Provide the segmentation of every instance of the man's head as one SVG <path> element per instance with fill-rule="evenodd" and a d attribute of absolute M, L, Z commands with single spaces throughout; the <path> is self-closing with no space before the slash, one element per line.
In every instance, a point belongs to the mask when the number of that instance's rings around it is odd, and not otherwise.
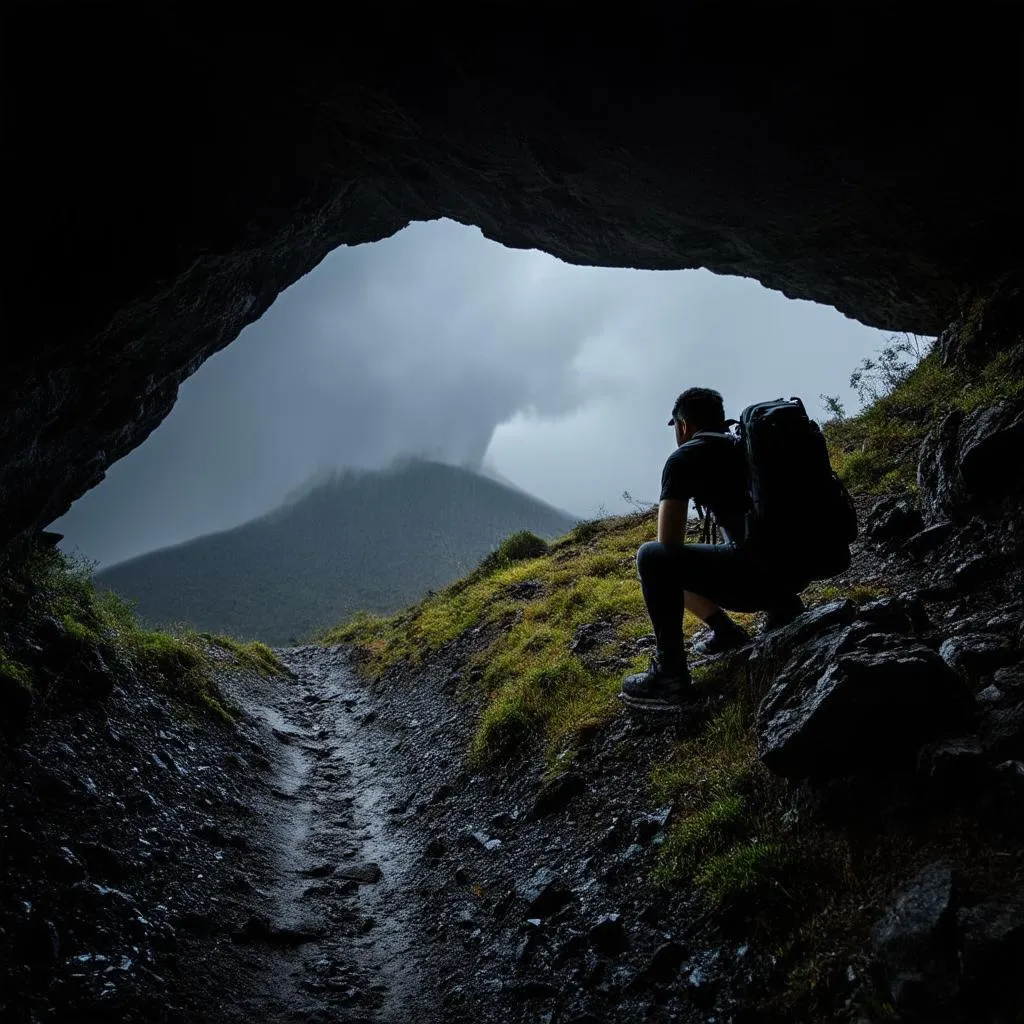
<path fill-rule="evenodd" d="M 712 389 L 695 387 L 686 390 L 679 395 L 674 404 L 669 425 L 674 426 L 677 444 L 681 445 L 698 432 L 703 430 L 720 431 L 725 430 L 725 417 L 723 400 L 720 393 Z"/>

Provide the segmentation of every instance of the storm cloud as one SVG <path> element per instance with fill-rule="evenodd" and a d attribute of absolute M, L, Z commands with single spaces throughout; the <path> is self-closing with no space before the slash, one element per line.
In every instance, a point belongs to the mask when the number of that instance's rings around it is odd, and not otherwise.
<path fill-rule="evenodd" d="M 105 564 L 242 522 L 272 508 L 315 475 L 346 467 L 379 467 L 402 455 L 422 455 L 493 472 L 580 517 L 623 508 L 622 493 L 655 501 L 660 470 L 672 442 L 666 421 L 677 391 L 695 383 L 720 389 L 733 416 L 750 401 L 798 393 L 819 414 L 818 393 L 838 393 L 855 406 L 846 383 L 852 367 L 886 337 L 817 304 L 790 300 L 749 280 L 719 277 L 704 271 L 658 272 L 572 267 L 540 252 L 507 249 L 485 239 L 478 230 L 446 221 L 415 224 L 379 244 L 338 249 L 276 301 L 266 315 L 183 384 L 175 410 L 141 447 L 110 469 L 106 479 L 55 524 L 71 547 Z"/>

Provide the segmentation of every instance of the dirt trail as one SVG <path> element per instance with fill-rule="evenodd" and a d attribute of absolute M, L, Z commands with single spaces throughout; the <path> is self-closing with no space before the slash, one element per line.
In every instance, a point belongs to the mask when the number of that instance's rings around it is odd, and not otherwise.
<path fill-rule="evenodd" d="M 310 646 L 279 652 L 296 678 L 237 681 L 230 695 L 257 724 L 270 759 L 268 809 L 263 822 L 269 869 L 261 909 L 246 926 L 253 955 L 265 961 L 265 987 L 240 1006 L 242 1014 L 257 1013 L 262 1020 L 369 1020 L 396 1023 L 430 1011 L 430 999 L 419 973 L 408 889 L 419 850 L 393 822 L 405 799 L 387 762 L 392 755 L 382 731 L 370 727 L 375 717 L 373 705 L 336 652 Z"/>

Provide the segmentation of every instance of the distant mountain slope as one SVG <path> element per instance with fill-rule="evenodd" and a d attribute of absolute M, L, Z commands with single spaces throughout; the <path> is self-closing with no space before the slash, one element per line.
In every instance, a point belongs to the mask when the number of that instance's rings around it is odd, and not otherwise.
<path fill-rule="evenodd" d="M 467 470 L 428 461 L 411 461 L 384 472 L 348 472 L 318 484 L 275 511 L 235 528 L 144 555 L 97 573 L 96 583 L 136 601 L 140 616 L 157 625 L 184 623 L 202 629 L 280 644 L 306 637 L 319 627 L 336 624 L 357 611 L 386 612 L 396 610 L 462 576 L 509 534 L 525 528 L 549 539 L 569 531 L 576 519 L 518 490 Z"/>

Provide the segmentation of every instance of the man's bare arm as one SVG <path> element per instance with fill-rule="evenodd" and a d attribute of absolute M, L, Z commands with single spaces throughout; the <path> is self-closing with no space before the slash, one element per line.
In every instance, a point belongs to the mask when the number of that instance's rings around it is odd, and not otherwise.
<path fill-rule="evenodd" d="M 666 499 L 661 501 L 659 505 L 657 538 L 659 542 L 665 543 L 680 542 L 684 541 L 687 519 L 688 501 Z"/>

